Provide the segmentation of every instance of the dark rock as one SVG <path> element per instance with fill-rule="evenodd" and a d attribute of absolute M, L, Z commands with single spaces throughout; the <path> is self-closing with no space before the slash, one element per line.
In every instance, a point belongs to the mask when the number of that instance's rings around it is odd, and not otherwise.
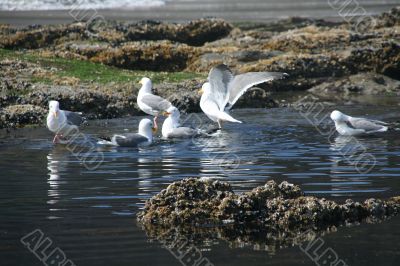
<path fill-rule="evenodd" d="M 351 226 L 363 221 L 370 223 L 379 222 L 399 213 L 400 209 L 400 197 L 395 197 L 385 201 L 376 199 L 369 199 L 362 203 L 347 200 L 343 205 L 333 201 L 304 195 L 299 186 L 284 182 L 278 184 L 273 181 L 268 181 L 265 185 L 241 194 L 235 194 L 229 184 L 225 182 L 191 178 L 173 183 L 146 202 L 144 210 L 137 215 L 138 222 L 150 238 L 155 239 L 166 245 L 175 245 L 180 239 L 189 245 L 206 243 L 213 243 L 215 239 L 226 241 L 233 247 L 241 247 L 250 246 L 258 250 L 263 249 L 273 254 L 277 249 L 300 244 L 305 241 L 312 241 L 320 235 L 337 231 L 337 225 Z"/>
<path fill-rule="evenodd" d="M 316 86 L 308 91 L 319 96 L 325 96 L 329 97 L 330 94 L 337 94 L 346 95 L 357 94 L 372 95 L 383 94 L 400 95 L 400 81 L 394 80 L 388 77 L 378 74 L 372 72 L 362 73 L 342 78 L 337 79 L 332 81 L 328 81 Z"/>
<path fill-rule="evenodd" d="M 400 212 L 400 200 L 395 198 L 385 201 L 370 199 L 363 203 L 355 202 L 348 200 L 342 205 L 330 200 L 308 196 L 304 196 L 304 194 L 298 186 L 285 182 L 278 184 L 273 181 L 268 181 L 265 186 L 258 187 L 249 192 L 241 194 L 235 194 L 228 183 L 209 180 L 205 181 L 193 178 L 189 178 L 173 183 L 146 202 L 144 210 L 138 214 L 138 221 L 144 224 L 151 224 L 163 226 L 192 225 L 212 225 L 221 226 L 228 221 L 236 225 L 256 225 L 288 229 L 295 228 L 324 228 L 334 225 L 338 225 L 350 222 L 360 222 L 370 216 L 376 217 L 389 216 Z"/>
<path fill-rule="evenodd" d="M 137 42 L 126 44 L 120 47 L 103 51 L 91 58 L 91 61 L 128 69 L 148 70 L 159 71 L 180 71 L 186 68 L 188 63 L 192 57 L 196 54 L 196 50 L 186 45 L 176 44 L 166 41 L 160 42 Z"/>
<path fill-rule="evenodd" d="M 0 110 L 0 128 L 12 128 L 21 127 L 27 125 L 43 125 L 44 123 L 47 112 L 45 109 L 38 106 L 32 105 L 12 105 Z"/>

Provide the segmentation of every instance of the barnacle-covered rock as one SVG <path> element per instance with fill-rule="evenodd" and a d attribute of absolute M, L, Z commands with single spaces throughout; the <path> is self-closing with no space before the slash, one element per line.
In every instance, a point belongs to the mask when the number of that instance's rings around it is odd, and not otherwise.
<path fill-rule="evenodd" d="M 349 222 L 359 222 L 369 217 L 382 217 L 399 213 L 399 200 L 394 198 L 388 201 L 372 199 L 367 200 L 363 203 L 348 200 L 343 204 L 339 204 L 333 201 L 304 195 L 300 187 L 285 181 L 279 184 L 274 181 L 269 181 L 263 186 L 258 187 L 250 191 L 239 194 L 234 193 L 230 185 L 226 182 L 206 180 L 206 181 L 194 178 L 188 178 L 171 184 L 166 188 L 146 202 L 144 210 L 138 214 L 138 220 L 142 223 L 156 224 L 161 226 L 180 225 L 223 225 L 228 221 L 239 226 L 245 224 L 284 228 L 307 228 L 311 227 L 324 228 L 329 226 L 343 224 Z"/>

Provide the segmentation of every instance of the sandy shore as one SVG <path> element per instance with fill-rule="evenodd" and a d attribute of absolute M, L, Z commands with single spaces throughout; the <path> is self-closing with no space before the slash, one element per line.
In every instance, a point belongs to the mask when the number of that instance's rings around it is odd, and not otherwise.
<path fill-rule="evenodd" d="M 222 18 L 228 21 L 258 21 L 263 22 L 295 16 L 319 18 L 330 19 L 335 20 L 339 19 L 338 12 L 329 6 L 328 1 L 314 0 L 306 0 L 294 5 L 292 1 L 286 0 L 274 1 L 252 0 L 243 1 L 241 0 L 219 0 L 215 1 L 211 0 L 194 1 L 186 0 L 175 0 L 167 2 L 165 6 L 149 8 L 143 8 L 132 10 L 90 10 L 87 17 L 97 14 L 109 19 L 124 20 L 128 21 L 151 20 L 172 21 L 179 22 L 207 17 L 215 17 Z M 68 10 L 61 11 L 0 11 L 0 23 L 5 23 L 15 25 L 46 24 L 68 23 L 75 20 Z M 378 1 L 362 0 L 357 1 L 368 13 L 375 14 L 388 10 L 396 5 L 395 1 L 386 1 L 383 3 Z M 76 9 L 72 14 L 77 14 Z"/>

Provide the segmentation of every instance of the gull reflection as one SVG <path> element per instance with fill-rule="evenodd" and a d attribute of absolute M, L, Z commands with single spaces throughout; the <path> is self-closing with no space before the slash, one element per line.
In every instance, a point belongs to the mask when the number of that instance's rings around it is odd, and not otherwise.
<path fill-rule="evenodd" d="M 47 183 L 49 184 L 48 193 L 48 199 L 47 204 L 51 205 L 49 211 L 52 212 L 57 211 L 61 210 L 56 208 L 53 206 L 58 203 L 62 195 L 61 191 L 60 186 L 68 182 L 62 179 L 62 175 L 67 172 L 68 158 L 68 153 L 64 148 L 59 146 L 55 146 L 49 153 L 47 156 L 47 164 L 48 174 Z M 49 216 L 48 219 L 56 219 L 61 217 L 55 216 Z"/>
<path fill-rule="evenodd" d="M 357 138 L 353 136 L 342 136 L 338 136 L 331 142 L 330 149 L 334 153 L 330 156 L 331 166 L 330 174 L 331 180 L 331 188 L 333 195 L 343 195 L 344 192 L 348 196 L 354 193 L 380 192 L 386 190 L 383 188 L 378 188 L 370 184 L 377 178 L 370 179 L 380 173 L 382 167 L 388 164 L 388 158 L 387 153 L 388 141 L 384 139 L 371 137 L 369 138 Z"/>

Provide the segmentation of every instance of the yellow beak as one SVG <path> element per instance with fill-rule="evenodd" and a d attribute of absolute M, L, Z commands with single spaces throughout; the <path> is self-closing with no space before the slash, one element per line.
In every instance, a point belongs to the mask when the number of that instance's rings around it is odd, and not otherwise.
<path fill-rule="evenodd" d="M 154 127 L 152 127 L 152 132 L 155 133 L 157 132 L 158 128 Z"/>
<path fill-rule="evenodd" d="M 165 112 L 162 113 L 163 116 L 169 116 L 172 114 L 170 113 L 165 111 Z"/>
<path fill-rule="evenodd" d="M 56 119 L 58 116 L 58 111 L 54 111 L 56 112 L 53 112 L 53 114 L 55 117 Z"/>
<path fill-rule="evenodd" d="M 201 88 L 198 92 L 199 95 L 202 95 L 204 92 L 203 88 L 202 90 Z"/>

